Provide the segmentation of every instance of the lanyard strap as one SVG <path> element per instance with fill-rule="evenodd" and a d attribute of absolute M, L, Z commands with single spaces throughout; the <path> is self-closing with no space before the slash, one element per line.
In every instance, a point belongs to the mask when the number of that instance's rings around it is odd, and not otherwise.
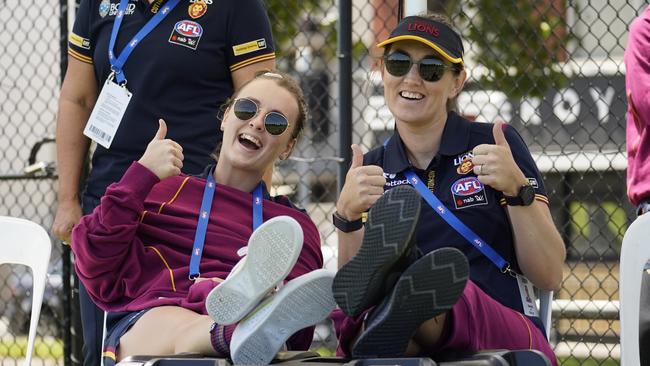
<path fill-rule="evenodd" d="M 122 69 L 128 58 L 137 45 L 163 20 L 181 0 L 169 0 L 138 32 L 127 44 L 118 57 L 116 59 L 114 52 L 114 48 L 116 40 L 129 0 L 121 0 L 118 8 L 118 12 L 114 21 L 108 50 L 111 69 L 115 75 L 116 80 L 118 84 L 122 85 L 127 81 Z"/>
<path fill-rule="evenodd" d="M 263 208 L 263 188 L 261 182 L 255 189 L 253 193 L 253 232 L 263 223 L 263 218 L 262 214 Z"/>
<path fill-rule="evenodd" d="M 189 268 L 189 279 L 194 280 L 200 276 L 200 265 L 210 214 L 214 195 L 216 188 L 216 183 L 211 170 L 207 178 L 202 200 L 191 256 Z M 255 189 L 253 193 L 252 205 L 253 223 L 253 232 L 263 223 L 263 190 L 261 182 Z"/>
<path fill-rule="evenodd" d="M 413 171 L 408 168 L 404 173 L 410 183 L 419 193 L 428 204 L 433 208 L 435 212 L 478 250 L 497 266 L 503 273 L 513 273 L 510 269 L 510 264 L 506 261 L 487 243 L 461 221 L 430 191 Z"/>

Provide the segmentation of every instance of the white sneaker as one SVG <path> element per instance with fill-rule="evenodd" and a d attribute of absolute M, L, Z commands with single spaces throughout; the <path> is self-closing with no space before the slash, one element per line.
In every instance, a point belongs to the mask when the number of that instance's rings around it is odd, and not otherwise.
<path fill-rule="evenodd" d="M 288 282 L 276 293 L 262 303 L 237 325 L 233 333 L 230 344 L 231 358 L 234 364 L 260 365 L 270 363 L 289 337 L 301 329 L 314 325 L 327 317 L 336 306 L 331 289 L 334 273 L 322 269 L 318 269 L 296 278 Z"/>
<path fill-rule="evenodd" d="M 289 216 L 279 216 L 271 219 L 262 224 L 249 238 L 247 255 L 240 260 L 223 283 L 214 288 L 206 298 L 206 308 L 209 314 L 217 324 L 224 325 L 234 324 L 249 313 L 276 285 L 284 280 L 295 264 L 301 251 L 303 243 L 303 232 L 297 221 Z"/>

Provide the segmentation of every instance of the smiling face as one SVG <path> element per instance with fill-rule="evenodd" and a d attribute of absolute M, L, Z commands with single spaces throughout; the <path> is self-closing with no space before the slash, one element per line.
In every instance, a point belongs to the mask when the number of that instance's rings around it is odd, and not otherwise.
<path fill-rule="evenodd" d="M 294 95 L 286 89 L 278 85 L 275 80 L 267 78 L 258 78 L 247 84 L 238 92 L 235 99 L 246 98 L 254 101 L 258 108 L 258 112 L 254 117 L 247 120 L 239 119 L 235 114 L 233 108 L 234 103 L 227 109 L 221 126 L 223 133 L 223 142 L 219 158 L 219 163 L 228 164 L 230 169 L 238 169 L 248 171 L 254 171 L 261 174 L 280 157 L 286 158 L 291 151 L 296 141 L 292 135 L 297 123 L 298 113 L 298 103 Z M 271 112 L 278 113 L 286 117 L 290 125 L 281 135 L 272 135 L 265 129 L 264 122 L 266 115 Z"/>
<path fill-rule="evenodd" d="M 419 75 L 418 66 L 413 65 L 405 76 L 392 76 L 384 67 L 383 72 L 384 92 L 385 100 L 397 123 L 417 125 L 435 122 L 444 122 L 447 117 L 446 103 L 450 99 L 455 97 L 461 90 L 465 79 L 465 72 L 461 70 L 460 74 L 454 73 L 451 69 L 447 69 L 440 80 L 433 82 L 424 81 Z M 409 55 L 414 63 L 428 56 L 444 59 L 427 45 L 413 40 L 403 40 L 392 44 L 389 53 L 399 51 Z"/>

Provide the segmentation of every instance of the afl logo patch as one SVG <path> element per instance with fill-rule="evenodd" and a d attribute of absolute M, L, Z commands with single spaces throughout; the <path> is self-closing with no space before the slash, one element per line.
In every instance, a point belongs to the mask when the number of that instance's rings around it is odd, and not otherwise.
<path fill-rule="evenodd" d="M 485 187 L 476 177 L 465 177 L 467 178 L 462 178 L 454 182 L 451 187 L 451 191 L 455 205 L 457 209 L 480 205 L 486 205 L 488 202 Z"/>
<path fill-rule="evenodd" d="M 471 195 L 475 193 L 481 192 L 483 190 L 483 186 L 481 182 L 477 178 L 473 177 L 466 177 L 468 178 L 463 178 L 456 181 L 452 186 L 452 193 L 456 195 L 465 196 Z"/>
<path fill-rule="evenodd" d="M 101 18 L 103 18 L 108 15 L 111 7 L 111 4 L 109 0 L 102 0 L 99 6 L 99 14 Z"/>
<path fill-rule="evenodd" d="M 176 23 L 172 32 L 169 39 L 170 43 L 176 44 L 195 50 L 198 46 L 201 37 L 203 32 L 201 25 L 196 22 L 188 20 L 183 20 Z"/>

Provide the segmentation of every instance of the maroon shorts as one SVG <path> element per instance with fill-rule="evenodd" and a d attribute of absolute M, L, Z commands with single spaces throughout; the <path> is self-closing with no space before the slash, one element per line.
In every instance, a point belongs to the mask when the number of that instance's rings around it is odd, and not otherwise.
<path fill-rule="evenodd" d="M 463 293 L 446 317 L 443 334 L 439 344 L 428 352 L 432 355 L 454 354 L 472 352 L 483 350 L 498 349 L 518 350 L 533 349 L 542 352 L 550 359 L 553 365 L 557 366 L 557 360 L 553 351 L 544 334 L 532 321 L 522 314 L 503 305 L 493 299 L 472 282 L 468 281 Z M 337 354 L 341 356 L 350 356 L 351 343 L 361 328 L 365 315 L 369 310 L 363 313 L 356 318 L 342 317 L 343 313 L 338 310 L 333 315 L 339 337 L 339 347 Z"/>

